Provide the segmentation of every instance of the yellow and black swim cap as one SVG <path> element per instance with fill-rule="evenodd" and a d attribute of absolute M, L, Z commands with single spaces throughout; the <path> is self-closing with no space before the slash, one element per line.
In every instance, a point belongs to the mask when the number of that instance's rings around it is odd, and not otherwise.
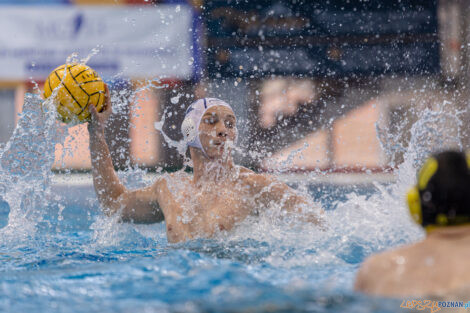
<path fill-rule="evenodd" d="M 418 178 L 417 185 L 410 190 L 407 195 L 408 204 L 412 218 L 419 224 L 428 230 L 433 227 L 440 226 L 446 226 L 470 223 L 470 155 L 465 155 L 465 153 L 456 151 L 445 151 L 434 155 L 428 159 L 418 173 Z"/>

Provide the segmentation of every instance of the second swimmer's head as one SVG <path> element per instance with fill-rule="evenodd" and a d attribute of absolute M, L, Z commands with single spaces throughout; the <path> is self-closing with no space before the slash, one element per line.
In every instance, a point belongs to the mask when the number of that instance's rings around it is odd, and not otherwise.
<path fill-rule="evenodd" d="M 182 132 L 187 146 L 196 148 L 201 150 L 204 155 L 209 158 L 216 158 L 222 155 L 227 150 L 227 143 L 235 141 L 237 134 L 235 115 L 230 105 L 224 101 L 216 98 L 203 98 L 192 103 L 187 109 L 181 127 Z"/>
<path fill-rule="evenodd" d="M 416 186 L 409 191 L 408 196 L 408 202 L 411 214 L 414 220 L 430 231 L 433 227 L 459 225 L 470 223 L 470 158 L 462 152 L 454 151 L 445 151 L 434 155 L 428 159 L 418 173 L 418 181 Z"/>

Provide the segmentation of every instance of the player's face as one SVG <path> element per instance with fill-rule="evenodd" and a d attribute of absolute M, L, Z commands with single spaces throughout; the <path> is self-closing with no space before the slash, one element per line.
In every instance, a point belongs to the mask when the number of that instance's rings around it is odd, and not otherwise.
<path fill-rule="evenodd" d="M 219 158 L 224 155 L 229 155 L 231 150 L 231 143 L 235 140 L 237 133 L 235 116 L 232 110 L 227 107 L 218 105 L 210 108 L 205 112 L 200 123 L 199 129 L 200 139 L 202 145 L 207 155 L 211 158 Z"/>

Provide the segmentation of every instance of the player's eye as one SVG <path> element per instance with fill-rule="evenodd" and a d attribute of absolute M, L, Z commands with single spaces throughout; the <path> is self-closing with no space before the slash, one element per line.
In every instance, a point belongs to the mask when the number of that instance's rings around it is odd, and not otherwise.
<path fill-rule="evenodd" d="M 204 119 L 204 123 L 209 124 L 213 124 L 217 122 L 216 118 L 212 117 L 209 117 Z"/>
<path fill-rule="evenodd" d="M 234 123 L 231 121 L 227 120 L 226 122 L 225 120 L 225 124 L 227 128 L 233 128 L 234 127 Z"/>

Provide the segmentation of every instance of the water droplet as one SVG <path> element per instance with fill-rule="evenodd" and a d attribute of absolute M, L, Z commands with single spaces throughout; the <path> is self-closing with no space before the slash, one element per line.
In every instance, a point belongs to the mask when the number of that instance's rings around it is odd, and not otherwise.
<path fill-rule="evenodd" d="M 179 101 L 179 96 L 174 96 L 176 97 L 172 97 L 170 100 L 172 104 L 177 104 Z"/>

